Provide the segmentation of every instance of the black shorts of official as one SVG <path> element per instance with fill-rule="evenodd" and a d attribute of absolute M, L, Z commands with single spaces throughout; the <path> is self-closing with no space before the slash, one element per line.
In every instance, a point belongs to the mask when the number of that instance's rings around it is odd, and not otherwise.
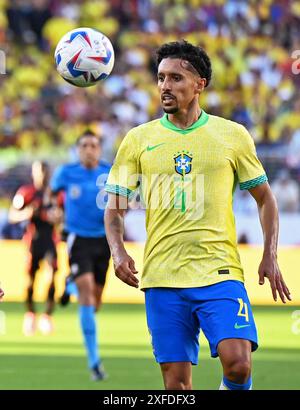
<path fill-rule="evenodd" d="M 86 273 L 93 272 L 96 284 L 104 286 L 110 258 L 110 249 L 106 237 L 96 238 L 87 238 L 78 236 L 74 234 L 68 234 L 67 243 L 68 248 L 70 269 L 72 277 L 76 279 L 78 277 Z"/>
<path fill-rule="evenodd" d="M 39 235 L 34 238 L 30 243 L 29 251 L 30 255 L 28 266 L 28 272 L 30 276 L 34 276 L 37 271 L 42 260 L 47 259 L 55 272 L 57 269 L 57 254 L 56 247 L 55 243 L 53 239 L 50 235 Z"/>

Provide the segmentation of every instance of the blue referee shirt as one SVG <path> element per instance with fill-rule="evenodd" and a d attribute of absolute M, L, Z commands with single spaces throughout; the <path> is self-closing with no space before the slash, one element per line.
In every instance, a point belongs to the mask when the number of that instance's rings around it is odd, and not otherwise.
<path fill-rule="evenodd" d="M 66 195 L 65 202 L 65 229 L 70 233 L 74 233 L 79 236 L 96 238 L 105 236 L 104 219 L 104 212 L 107 196 L 104 187 L 110 170 L 110 166 L 104 162 L 100 162 L 96 169 L 88 169 L 79 163 L 63 165 L 57 168 L 51 180 L 50 184 L 52 191 L 56 192 L 60 191 L 64 191 Z"/>

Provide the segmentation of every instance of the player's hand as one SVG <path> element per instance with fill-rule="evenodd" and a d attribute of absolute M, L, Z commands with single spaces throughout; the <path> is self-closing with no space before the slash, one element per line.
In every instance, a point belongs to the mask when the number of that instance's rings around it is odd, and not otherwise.
<path fill-rule="evenodd" d="M 53 207 L 48 210 L 47 211 L 47 221 L 52 224 L 57 224 L 61 222 L 63 218 L 63 212 L 61 208 L 57 207 Z"/>
<path fill-rule="evenodd" d="M 290 292 L 284 281 L 281 273 L 279 268 L 277 260 L 275 256 L 266 256 L 264 255 L 259 267 L 258 274 L 259 272 L 259 284 L 262 285 L 264 284 L 264 279 L 266 276 L 269 280 L 272 293 L 274 301 L 277 301 L 277 293 L 278 293 L 283 303 L 286 303 L 285 297 L 286 299 L 291 300 Z"/>
<path fill-rule="evenodd" d="M 125 283 L 133 287 L 138 288 L 139 281 L 136 276 L 135 276 L 138 272 L 135 267 L 135 263 L 133 259 L 125 252 L 114 257 L 113 255 L 114 268 L 116 276 Z"/>
<path fill-rule="evenodd" d="M 0 300 L 1 302 L 3 295 L 4 297 L 4 292 L 0 287 Z"/>

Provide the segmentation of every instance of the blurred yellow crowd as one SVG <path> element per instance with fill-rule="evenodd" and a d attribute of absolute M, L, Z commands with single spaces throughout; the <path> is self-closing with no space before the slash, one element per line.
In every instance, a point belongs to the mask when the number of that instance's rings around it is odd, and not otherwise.
<path fill-rule="evenodd" d="M 8 150 L 12 147 L 20 152 L 66 152 L 65 147 L 73 143 L 87 123 L 107 137 L 107 155 L 110 160 L 127 129 L 141 122 L 150 120 L 160 114 L 155 75 L 155 48 L 164 42 L 183 38 L 205 48 L 212 61 L 213 75 L 212 83 L 201 97 L 200 105 L 209 112 L 240 122 L 247 126 L 256 141 L 262 143 L 289 142 L 293 134 L 300 126 L 300 75 L 292 73 L 292 52 L 300 48 L 299 36 L 297 30 L 300 25 L 300 2 L 267 0 L 259 1 L 191 0 L 115 1 L 101 0 L 49 2 L 45 0 L 18 1 L 0 0 L 0 34 L 1 48 L 6 54 L 6 75 L 0 75 L 0 147 Z M 88 89 L 79 89 L 65 83 L 55 71 L 53 52 L 58 41 L 66 32 L 77 27 L 92 27 L 101 31 L 111 38 L 116 52 L 116 61 L 113 73 L 104 83 Z M 9 9 L 24 10 L 24 3 L 36 9 L 48 8 L 52 14 L 42 27 L 43 44 L 38 44 L 36 37 L 28 35 L 26 30 L 17 36 L 12 30 Z"/>

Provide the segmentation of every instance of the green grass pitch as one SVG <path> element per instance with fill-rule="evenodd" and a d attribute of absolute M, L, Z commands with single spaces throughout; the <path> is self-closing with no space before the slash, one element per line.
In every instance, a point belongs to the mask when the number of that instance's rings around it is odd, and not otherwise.
<path fill-rule="evenodd" d="M 21 332 L 23 313 L 23 305 L 3 302 L 0 306 L 0 318 L 5 319 L 5 333 L 0 335 L 0 389 L 95 389 L 116 390 L 163 389 L 159 367 L 153 358 L 143 305 L 128 305 L 106 304 L 98 315 L 98 324 L 101 346 L 101 352 L 106 369 L 109 374 L 109 379 L 101 382 L 91 382 L 86 363 L 86 359 L 78 323 L 77 307 L 73 304 L 65 308 L 57 307 L 55 314 L 55 333 L 50 336 L 44 336 L 38 333 L 31 337 L 24 337 Z M 253 307 L 254 313 L 259 333 L 260 349 L 253 354 L 253 377 L 254 389 L 300 389 L 300 335 L 292 332 L 293 319 L 292 313 L 297 307 Z M 221 367 L 218 359 L 210 358 L 207 341 L 201 336 L 200 364 L 193 368 L 193 381 L 194 389 L 218 389 L 221 377 Z"/>

